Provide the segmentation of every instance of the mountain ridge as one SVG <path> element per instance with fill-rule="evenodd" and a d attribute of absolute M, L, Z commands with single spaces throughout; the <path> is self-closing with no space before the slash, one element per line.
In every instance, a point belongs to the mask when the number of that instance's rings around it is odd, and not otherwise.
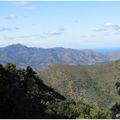
<path fill-rule="evenodd" d="M 107 56 L 103 54 L 102 53 L 87 49 L 83 50 L 74 49 L 68 48 L 59 47 L 55 48 L 42 48 L 28 47 L 24 45 L 20 44 L 14 44 L 9 46 L 0 48 L 0 63 L 4 63 L 9 62 L 15 63 L 18 67 L 25 67 L 29 65 L 36 69 L 44 68 L 46 66 L 50 64 L 60 63 L 61 64 L 85 64 L 89 65 L 98 63 L 103 63 L 107 61 L 108 63 L 109 59 L 108 56 Z"/>

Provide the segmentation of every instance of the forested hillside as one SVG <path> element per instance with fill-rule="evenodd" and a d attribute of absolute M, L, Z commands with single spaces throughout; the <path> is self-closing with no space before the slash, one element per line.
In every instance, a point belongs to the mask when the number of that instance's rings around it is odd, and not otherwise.
<path fill-rule="evenodd" d="M 67 96 L 65 96 L 65 97 L 54 90 L 53 88 L 49 87 L 43 83 L 41 79 L 37 76 L 35 71 L 29 66 L 25 69 L 16 69 L 16 65 L 9 63 L 5 64 L 4 66 L 0 64 L 0 118 L 30 118 L 80 118 L 115 118 L 115 113 L 113 112 L 109 109 L 103 108 L 99 108 L 101 107 L 85 104 L 82 100 L 76 101 L 73 99 L 67 98 Z"/>
<path fill-rule="evenodd" d="M 73 99 L 77 101 L 80 100 L 81 100 L 88 104 L 97 105 L 100 107 L 105 108 L 103 107 L 108 107 L 108 108 L 115 104 L 115 102 L 119 101 L 120 99 L 120 98 L 117 94 L 115 87 L 115 83 L 120 80 L 120 61 L 115 61 L 117 62 L 113 62 L 104 64 L 88 66 L 86 65 L 63 65 L 59 64 L 51 65 L 47 68 L 42 71 L 39 72 L 39 74 L 40 78 L 44 80 L 44 82 L 50 86 L 56 88 L 54 89 L 63 95 Z"/>

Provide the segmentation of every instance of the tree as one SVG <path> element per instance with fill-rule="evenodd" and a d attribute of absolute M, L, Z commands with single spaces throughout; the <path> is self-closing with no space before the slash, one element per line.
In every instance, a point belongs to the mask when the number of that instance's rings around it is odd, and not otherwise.
<path fill-rule="evenodd" d="M 6 63 L 4 68 L 6 68 L 4 69 L 12 73 L 15 73 L 16 69 L 16 65 L 11 63 Z"/>
<path fill-rule="evenodd" d="M 119 96 L 120 94 L 120 82 L 117 82 L 116 81 L 115 86 L 117 90 Z"/>
<path fill-rule="evenodd" d="M 112 114 L 110 110 L 105 110 L 98 108 L 100 107 L 94 106 L 90 109 L 89 118 L 92 119 L 110 119 L 112 116 Z"/>
<path fill-rule="evenodd" d="M 46 116 L 50 116 L 48 118 L 53 118 L 53 116 L 49 115 L 46 111 L 48 108 L 48 104 L 46 103 L 54 104 L 55 100 L 58 99 L 62 100 L 62 99 L 61 95 L 55 92 L 54 89 L 51 88 L 44 84 L 35 74 L 36 74 L 30 66 L 27 67 L 25 71 L 25 69 L 21 70 L 17 70 L 15 65 L 10 63 L 8 63 L 3 67 L 0 63 L 0 118 L 40 118 L 47 118 Z"/>
<path fill-rule="evenodd" d="M 111 109 L 113 113 L 113 118 L 120 118 L 120 103 L 115 103 L 117 104 L 113 105 Z M 115 86 L 117 90 L 119 96 L 120 94 L 120 82 L 116 82 L 115 85 Z"/>

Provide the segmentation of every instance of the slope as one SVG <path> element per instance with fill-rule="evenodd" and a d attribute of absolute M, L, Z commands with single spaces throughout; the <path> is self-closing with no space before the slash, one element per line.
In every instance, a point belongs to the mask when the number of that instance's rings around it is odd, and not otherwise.
<path fill-rule="evenodd" d="M 109 107 L 113 105 L 116 101 L 119 101 L 119 98 L 116 92 L 115 86 L 114 86 L 116 82 L 120 80 L 120 61 L 115 61 L 117 62 L 112 62 L 104 64 L 87 66 L 88 65 L 65 65 L 57 64 L 51 65 L 47 68 L 42 71 L 39 72 L 39 76 L 44 80 L 44 82 L 50 86 L 54 87 L 55 89 L 56 90 L 65 96 L 66 96 L 69 98 L 76 100 L 76 101 L 81 100 L 88 104 L 99 105 L 97 106 L 104 107 Z"/>
<path fill-rule="evenodd" d="M 49 49 L 37 48 L 27 47 L 23 45 L 19 44 L 14 44 L 16 45 L 12 45 L 2 48 L 0 48 L 0 63 L 2 63 L 2 64 L 7 62 L 11 62 L 15 64 L 19 67 L 24 68 L 29 65 L 33 67 L 33 68 L 38 70 L 39 69 L 44 67 L 50 64 L 56 63 L 63 64 L 89 64 L 102 63 L 110 60 L 109 59 L 106 55 L 90 50 L 80 50 L 57 47 L 59 48 L 47 48 Z"/>

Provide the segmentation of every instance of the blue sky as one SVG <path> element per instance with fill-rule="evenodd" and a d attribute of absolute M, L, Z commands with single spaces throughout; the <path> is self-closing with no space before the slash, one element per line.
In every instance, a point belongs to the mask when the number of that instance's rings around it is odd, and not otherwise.
<path fill-rule="evenodd" d="M 1 1 L 0 4 L 0 47 L 6 46 L 12 44 L 20 43 L 28 46 L 32 46 L 46 48 L 57 47 L 61 47 L 81 49 L 108 48 L 119 48 L 120 46 L 120 2 L 104 2 L 106 1 L 101 2 L 95 1 L 97 2 L 80 2 L 82 1 L 74 2 L 44 2 L 40 1 L 34 2 L 28 1 L 18 2 L 14 1 L 14 2 Z"/>

